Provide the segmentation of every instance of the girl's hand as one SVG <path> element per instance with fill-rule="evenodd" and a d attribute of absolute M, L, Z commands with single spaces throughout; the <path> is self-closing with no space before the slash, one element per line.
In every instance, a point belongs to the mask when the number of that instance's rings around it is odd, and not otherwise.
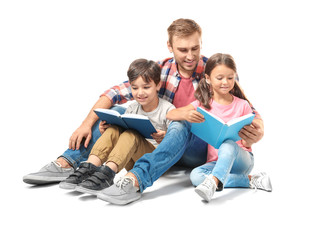
<path fill-rule="evenodd" d="M 107 124 L 106 121 L 101 121 L 99 125 L 99 130 L 102 135 L 104 133 L 106 129 L 110 127 L 110 124 Z"/>
<path fill-rule="evenodd" d="M 185 116 L 185 120 L 186 120 L 192 123 L 200 123 L 205 121 L 203 120 L 205 120 L 203 115 L 197 111 L 195 110 L 190 110 L 186 112 Z"/>
<path fill-rule="evenodd" d="M 242 142 L 244 146 L 249 148 L 250 146 L 251 148 L 252 144 L 256 143 L 260 140 L 261 140 L 264 134 L 264 128 L 263 121 L 259 119 L 254 119 L 251 125 L 245 126 L 240 130 L 239 135 L 242 139 Z"/>
<path fill-rule="evenodd" d="M 152 137 L 158 144 L 162 141 L 166 134 L 166 131 L 160 130 L 157 129 L 157 133 L 152 133 L 151 135 Z"/>

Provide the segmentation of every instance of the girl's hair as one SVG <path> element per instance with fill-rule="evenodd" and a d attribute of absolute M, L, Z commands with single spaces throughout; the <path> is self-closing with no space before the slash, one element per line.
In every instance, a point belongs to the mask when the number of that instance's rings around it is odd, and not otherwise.
<path fill-rule="evenodd" d="M 208 76 L 210 76 L 212 71 L 216 66 L 220 65 L 224 65 L 229 68 L 233 70 L 237 76 L 237 71 L 235 62 L 232 56 L 228 54 L 217 53 L 210 57 L 206 63 L 205 72 Z M 213 96 L 213 92 L 211 88 L 210 83 L 209 85 L 204 77 L 203 79 L 201 79 L 197 88 L 195 92 L 195 96 L 198 101 L 207 109 L 211 109 L 211 108 L 210 104 Z M 235 83 L 233 89 L 229 92 L 233 95 L 237 97 L 245 100 L 249 102 L 240 86 L 236 75 Z"/>
<path fill-rule="evenodd" d="M 152 81 L 157 85 L 158 85 L 160 81 L 161 69 L 159 65 L 155 62 L 150 60 L 142 59 L 137 59 L 131 63 L 127 72 L 127 75 L 129 79 L 130 84 L 138 78 L 141 77 L 143 78 L 144 82 L 148 83 Z"/>

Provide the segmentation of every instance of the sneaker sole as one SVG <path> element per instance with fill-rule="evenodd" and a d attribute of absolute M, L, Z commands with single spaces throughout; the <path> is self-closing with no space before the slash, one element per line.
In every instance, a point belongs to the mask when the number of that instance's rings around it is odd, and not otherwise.
<path fill-rule="evenodd" d="M 130 203 L 136 201 L 142 197 L 139 195 L 136 196 L 132 198 L 126 200 L 114 198 L 115 197 L 110 197 L 110 196 L 103 193 L 99 193 L 97 196 L 97 198 L 110 203 L 117 205 L 125 205 Z"/>
<path fill-rule="evenodd" d="M 28 184 L 32 184 L 39 185 L 53 183 L 58 183 L 66 179 L 68 177 L 48 177 L 48 178 L 37 176 L 26 176 L 28 177 L 23 177 L 23 182 L 24 182 Z"/>
<path fill-rule="evenodd" d="M 60 182 L 59 185 L 60 188 L 63 189 L 70 190 L 74 190 L 77 186 L 77 184 L 62 182 Z"/>
<path fill-rule="evenodd" d="M 211 199 L 208 198 L 204 192 L 199 189 L 195 189 L 195 192 L 202 198 L 206 201 L 209 202 Z"/>
<path fill-rule="evenodd" d="M 76 186 L 75 191 L 77 191 L 83 193 L 92 194 L 90 195 L 95 195 L 100 194 L 98 193 L 102 190 L 94 190 L 86 188 L 84 188 L 80 186 Z"/>

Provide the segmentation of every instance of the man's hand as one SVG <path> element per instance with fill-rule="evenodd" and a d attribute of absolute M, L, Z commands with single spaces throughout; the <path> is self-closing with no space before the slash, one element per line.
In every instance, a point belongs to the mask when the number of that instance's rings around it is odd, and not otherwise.
<path fill-rule="evenodd" d="M 248 148 L 252 146 L 252 144 L 256 143 L 260 140 L 261 140 L 264 134 L 264 128 L 263 121 L 259 119 L 254 119 L 251 125 L 250 125 L 243 127 L 239 133 L 239 135 L 242 139 L 243 145 Z"/>
<path fill-rule="evenodd" d="M 92 133 L 91 128 L 83 124 L 71 135 L 69 142 L 69 149 L 74 150 L 78 150 L 80 147 L 82 140 L 85 139 L 84 144 L 84 146 L 86 149 L 92 137 Z"/>
<path fill-rule="evenodd" d="M 157 129 L 157 133 L 152 133 L 151 135 L 154 140 L 159 144 L 163 139 L 165 137 L 166 131 L 160 130 Z"/>

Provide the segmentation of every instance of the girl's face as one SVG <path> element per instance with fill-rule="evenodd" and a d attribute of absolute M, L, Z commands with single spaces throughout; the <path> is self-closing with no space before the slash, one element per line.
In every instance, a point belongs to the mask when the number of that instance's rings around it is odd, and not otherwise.
<path fill-rule="evenodd" d="M 144 111 L 148 112 L 158 106 L 158 92 L 160 88 L 160 82 L 157 86 L 152 79 L 149 83 L 144 82 L 143 78 L 139 76 L 136 80 L 131 83 L 131 89 L 133 97 L 140 105 L 142 105 Z"/>
<path fill-rule="evenodd" d="M 236 73 L 225 65 L 217 65 L 212 71 L 210 75 L 205 74 L 205 77 L 208 83 L 210 84 L 214 94 L 214 96 L 223 96 L 229 94 L 229 93 L 233 88 L 235 84 L 235 79 Z"/>

